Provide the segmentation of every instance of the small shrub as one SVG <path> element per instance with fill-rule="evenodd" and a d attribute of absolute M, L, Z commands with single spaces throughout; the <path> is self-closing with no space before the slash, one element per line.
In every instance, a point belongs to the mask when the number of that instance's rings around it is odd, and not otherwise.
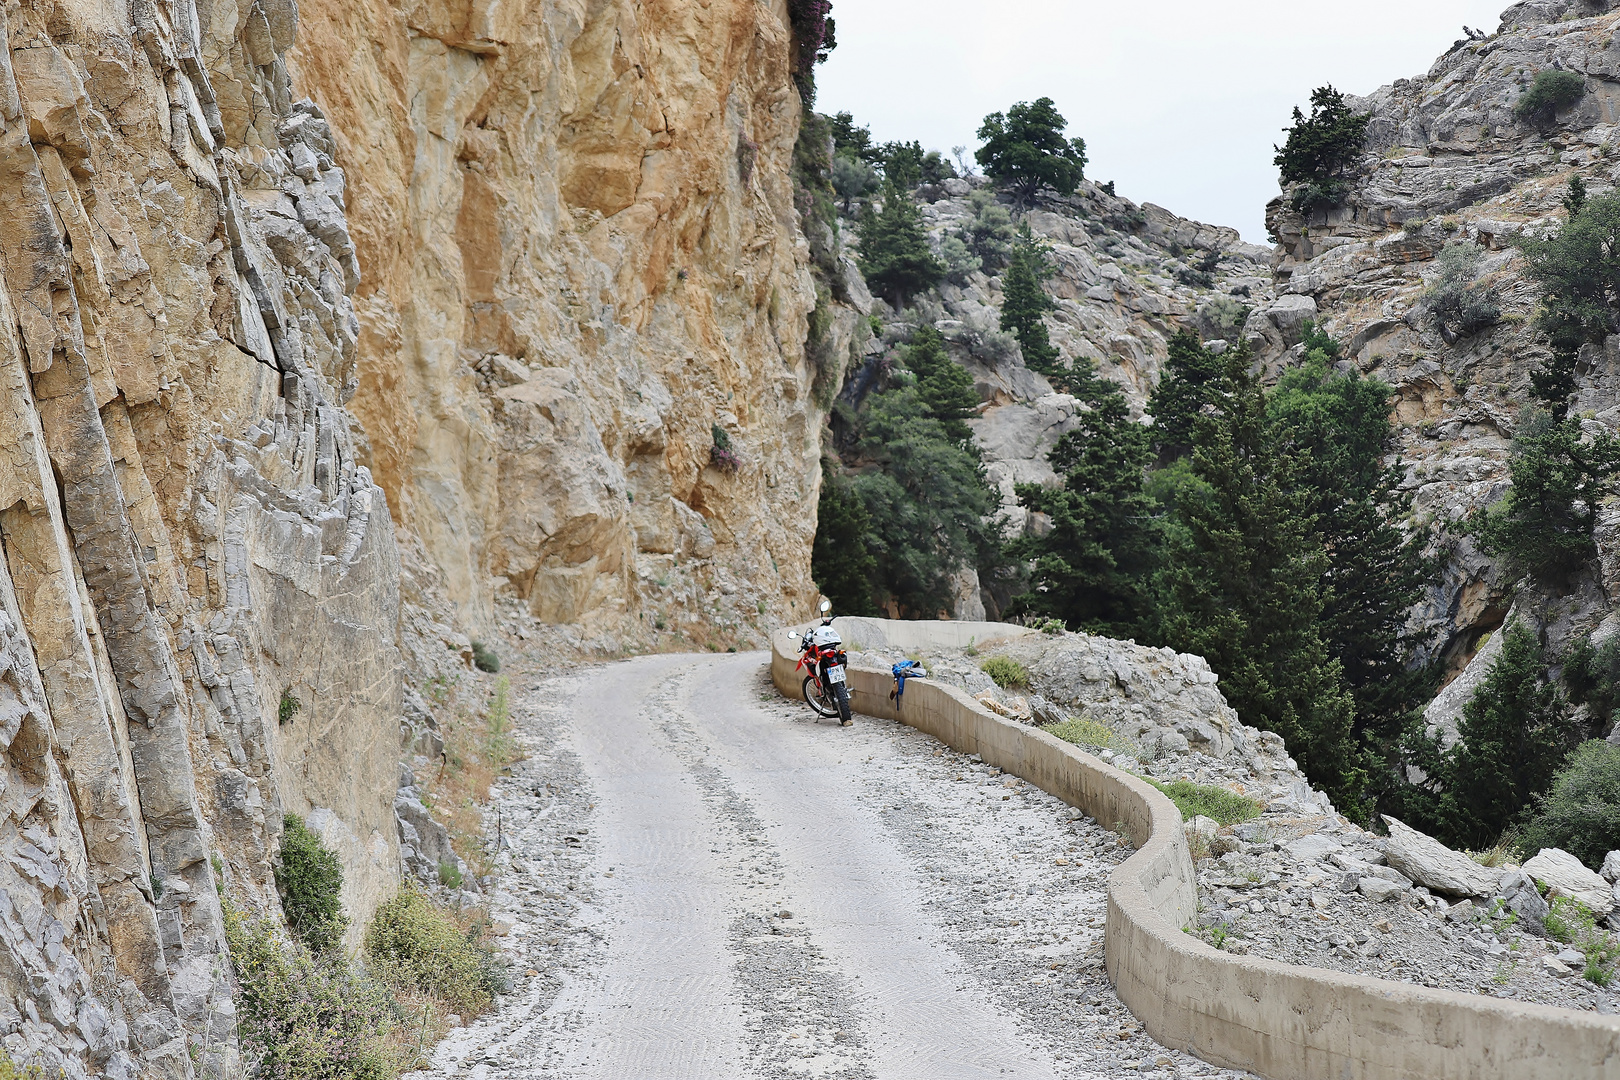
<path fill-rule="evenodd" d="M 1556 113 L 1580 101 L 1586 93 L 1585 79 L 1577 73 L 1553 69 L 1543 69 L 1536 76 L 1532 84 L 1515 105 L 1514 114 L 1519 121 L 1538 127 L 1549 127 L 1556 118 Z"/>
<path fill-rule="evenodd" d="M 1101 722 L 1085 717 L 1072 717 L 1062 722 L 1042 729 L 1056 737 L 1075 745 L 1096 749 L 1110 749 L 1119 752 L 1128 752 L 1130 748 L 1126 741 Z"/>
<path fill-rule="evenodd" d="M 1066 626 L 1063 620 L 1056 618 L 1046 618 L 1035 624 L 1035 629 L 1044 634 L 1051 635 L 1057 635 L 1066 632 Z"/>
<path fill-rule="evenodd" d="M 453 860 L 443 860 L 438 865 L 438 877 L 440 884 L 453 890 L 460 888 L 463 883 L 464 877 L 459 865 Z"/>
<path fill-rule="evenodd" d="M 294 717 L 301 709 L 301 703 L 291 692 L 290 688 L 283 690 L 280 698 L 278 710 L 278 718 L 280 726 L 285 726 L 291 722 Z"/>
<path fill-rule="evenodd" d="M 1544 925 L 1549 937 L 1564 944 L 1574 944 L 1582 932 L 1594 929 L 1596 916 L 1584 905 L 1571 897 L 1559 896 L 1551 901 L 1549 914 L 1544 918 Z"/>
<path fill-rule="evenodd" d="M 726 474 L 734 474 L 741 466 L 741 457 L 733 450 L 729 434 L 719 425 L 715 424 L 711 426 L 712 444 L 710 450 L 710 464 Z"/>
<path fill-rule="evenodd" d="M 248 920 L 227 900 L 222 903 L 225 934 L 240 991 L 236 1001 L 237 1030 L 245 1055 L 255 1063 L 250 1074 L 263 1080 L 394 1080 L 403 1065 L 389 1043 L 395 1025 L 385 992 L 340 959 L 321 961 L 294 942 L 284 941 L 270 920 Z"/>
<path fill-rule="evenodd" d="M 497 994 L 507 991 L 506 971 L 495 949 L 484 942 L 479 927 L 460 927 L 424 893 L 409 887 L 380 908 L 367 932 L 364 947 L 373 972 L 390 985 L 429 993 L 465 1018 L 482 1014 L 490 1009 Z"/>
<path fill-rule="evenodd" d="M 30 1065 L 24 1066 L 17 1063 L 7 1050 L 0 1046 L 0 1080 L 47 1080 L 47 1075 L 42 1067 L 38 1065 Z"/>
<path fill-rule="evenodd" d="M 1443 338 L 1449 344 L 1495 325 L 1501 321 L 1500 297 L 1496 288 L 1473 282 L 1483 253 L 1477 245 L 1464 241 L 1448 243 L 1436 259 L 1440 272 L 1435 282 L 1425 293 L 1423 299 Z"/>
<path fill-rule="evenodd" d="M 1590 867 L 1599 867 L 1607 851 L 1616 846 L 1616 837 L 1620 837 L 1620 749 L 1598 738 L 1579 745 L 1556 773 L 1549 790 L 1534 801 L 1532 812 L 1519 837 L 1520 852 L 1533 853 L 1549 846 L 1564 849 Z"/>
<path fill-rule="evenodd" d="M 486 673 L 498 673 L 500 669 L 500 661 L 498 655 L 482 642 L 472 641 L 471 646 L 474 666 L 479 670 Z"/>
<path fill-rule="evenodd" d="M 503 675 L 496 682 L 487 711 L 487 731 L 484 756 L 494 765 L 503 766 L 514 760 L 517 756 L 509 705 L 509 680 Z"/>
<path fill-rule="evenodd" d="M 335 854 L 321 843 L 319 836 L 308 829 L 297 815 L 287 814 L 281 850 L 274 869 L 275 880 L 288 926 L 301 943 L 315 953 L 329 952 L 339 948 L 348 923 L 341 907 L 342 869 Z"/>
<path fill-rule="evenodd" d="M 980 669 L 986 674 L 1002 689 L 1027 689 L 1030 682 L 1029 672 L 1021 663 L 1008 657 L 996 656 L 984 660 L 980 665 Z"/>
<path fill-rule="evenodd" d="M 1187 820 L 1200 815 L 1211 818 L 1223 826 L 1234 825 L 1251 820 L 1261 814 L 1260 802 L 1218 786 L 1196 784 L 1189 781 L 1162 782 L 1143 777 L 1153 786 L 1169 797 Z"/>
<path fill-rule="evenodd" d="M 1596 928 L 1596 914 L 1572 898 L 1560 896 L 1553 899 L 1550 912 L 1543 921 L 1548 936 L 1581 952 L 1585 958 L 1583 977 L 1601 987 L 1608 987 L 1614 978 L 1615 961 L 1620 960 L 1620 942 L 1612 935 Z"/>

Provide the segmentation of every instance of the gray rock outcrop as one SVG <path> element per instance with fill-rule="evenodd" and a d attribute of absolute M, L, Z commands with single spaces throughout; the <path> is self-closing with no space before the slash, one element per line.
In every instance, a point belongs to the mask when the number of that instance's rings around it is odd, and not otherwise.
<path fill-rule="evenodd" d="M 1382 848 L 1390 865 L 1432 891 L 1456 897 L 1489 897 L 1497 887 L 1499 873 L 1448 847 L 1392 817 L 1384 816 L 1389 835 Z"/>
<path fill-rule="evenodd" d="M 1571 897 L 1583 904 L 1601 918 L 1614 908 L 1615 900 L 1611 884 L 1585 866 L 1573 855 L 1558 848 L 1546 848 L 1524 863 L 1523 871 L 1541 885 L 1551 890 L 1551 894 Z"/>

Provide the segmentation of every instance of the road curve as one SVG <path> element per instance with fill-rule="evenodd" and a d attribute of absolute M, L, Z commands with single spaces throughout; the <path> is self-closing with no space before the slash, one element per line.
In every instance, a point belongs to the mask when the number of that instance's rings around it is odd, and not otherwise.
<path fill-rule="evenodd" d="M 841 1077 L 887 1080 L 1229 1075 L 1148 1042 L 1113 997 L 1100 970 L 1102 880 L 1120 857 L 1114 838 L 1039 791 L 954 753 L 903 725 L 861 717 L 844 729 L 778 697 L 768 683 L 763 655 L 644 657 L 537 683 L 518 699 L 517 718 L 531 756 L 496 796 L 508 845 L 493 906 L 506 922 L 519 985 L 496 1013 L 452 1034 L 435 1052 L 436 1075 L 626 1080 Z"/>

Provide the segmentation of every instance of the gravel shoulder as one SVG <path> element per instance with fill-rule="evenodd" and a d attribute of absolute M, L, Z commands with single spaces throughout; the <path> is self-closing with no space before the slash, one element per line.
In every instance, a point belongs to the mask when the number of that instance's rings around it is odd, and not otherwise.
<path fill-rule="evenodd" d="M 1115 836 L 1048 795 L 897 723 L 860 717 L 851 729 L 817 721 L 805 706 L 780 700 L 766 676 L 764 655 L 646 657 L 518 685 L 514 711 L 528 756 L 496 790 L 503 845 L 491 899 L 516 979 L 497 1012 L 451 1034 L 421 1077 L 871 1077 L 1243 1077 L 1154 1044 L 1108 986 L 1101 953 L 1106 874 L 1129 853 Z"/>

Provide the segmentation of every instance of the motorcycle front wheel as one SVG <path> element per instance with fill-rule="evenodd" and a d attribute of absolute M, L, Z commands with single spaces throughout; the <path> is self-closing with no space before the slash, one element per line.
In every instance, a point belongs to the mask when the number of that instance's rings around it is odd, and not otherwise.
<path fill-rule="evenodd" d="M 837 710 L 840 719 L 841 725 L 846 726 L 852 724 L 851 710 L 848 690 L 846 684 L 835 684 L 832 689 L 836 698 Z"/>
<path fill-rule="evenodd" d="M 817 714 L 823 717 L 832 718 L 841 716 L 835 699 L 818 686 L 814 676 L 806 676 L 802 685 L 804 699 Z"/>

